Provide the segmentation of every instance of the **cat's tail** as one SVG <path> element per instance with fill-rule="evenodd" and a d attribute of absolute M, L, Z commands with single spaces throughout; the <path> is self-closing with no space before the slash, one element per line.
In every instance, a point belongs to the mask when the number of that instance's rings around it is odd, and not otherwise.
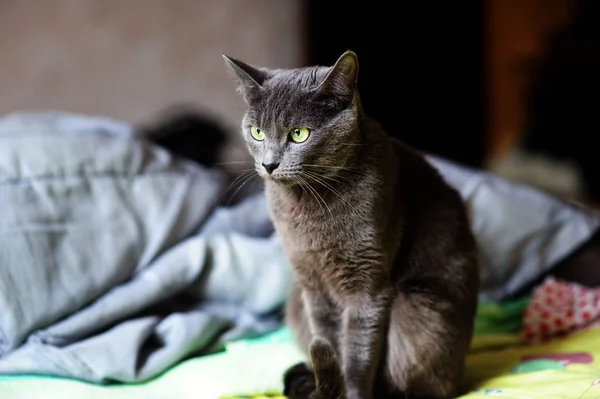
<path fill-rule="evenodd" d="M 331 344 L 323 339 L 315 338 L 312 342 L 309 350 L 314 373 L 316 381 L 316 398 L 321 399 L 347 399 L 344 377 L 338 359 Z"/>

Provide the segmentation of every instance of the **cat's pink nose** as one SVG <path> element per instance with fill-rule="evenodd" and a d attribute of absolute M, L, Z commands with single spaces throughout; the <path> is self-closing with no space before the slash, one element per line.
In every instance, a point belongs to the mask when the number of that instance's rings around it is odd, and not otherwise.
<path fill-rule="evenodd" d="M 269 174 L 273 174 L 272 173 L 279 165 L 279 163 L 272 163 L 268 164 L 262 163 L 262 165 Z"/>

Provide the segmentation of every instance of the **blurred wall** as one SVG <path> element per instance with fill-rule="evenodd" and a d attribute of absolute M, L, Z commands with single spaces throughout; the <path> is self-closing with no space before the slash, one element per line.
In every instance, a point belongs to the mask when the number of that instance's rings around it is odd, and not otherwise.
<path fill-rule="evenodd" d="M 210 111 L 224 123 L 236 127 L 241 116 L 243 105 L 224 69 L 221 52 L 252 63 L 280 67 L 300 66 L 305 61 L 302 0 L 52 0 L 0 0 L 0 114 L 21 110 L 51 109 L 109 116 L 132 122 L 143 121 L 172 103 L 195 102 Z"/>
<path fill-rule="evenodd" d="M 571 19 L 573 0 L 488 0 L 486 11 L 487 37 L 486 49 L 488 56 L 486 68 L 488 81 L 489 103 L 488 149 L 489 155 L 495 156 L 503 154 L 517 144 L 523 128 L 525 113 L 525 91 L 531 77 L 531 67 L 538 59 L 542 51 L 545 37 L 550 31 L 568 23 Z"/>

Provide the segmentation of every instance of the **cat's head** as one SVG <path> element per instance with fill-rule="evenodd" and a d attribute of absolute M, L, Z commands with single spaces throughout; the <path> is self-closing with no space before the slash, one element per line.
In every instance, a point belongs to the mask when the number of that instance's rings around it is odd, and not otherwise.
<path fill-rule="evenodd" d="M 304 180 L 311 180 L 311 175 L 331 175 L 348 163 L 360 139 L 357 127 L 360 109 L 357 91 L 358 59 L 354 52 L 346 51 L 332 67 L 317 66 L 292 69 L 273 69 L 252 66 L 244 62 L 223 56 L 240 92 L 247 104 L 247 109 L 242 122 L 242 130 L 250 152 L 254 158 L 257 172 L 263 177 L 284 185 L 295 185 Z"/>

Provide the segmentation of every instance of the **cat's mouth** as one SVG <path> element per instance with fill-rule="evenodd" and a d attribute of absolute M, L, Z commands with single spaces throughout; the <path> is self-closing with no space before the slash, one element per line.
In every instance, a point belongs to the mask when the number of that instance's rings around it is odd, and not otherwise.
<path fill-rule="evenodd" d="M 274 183 L 281 186 L 288 187 L 299 184 L 298 177 L 287 174 L 273 174 L 261 173 L 261 177 L 266 180 Z"/>

